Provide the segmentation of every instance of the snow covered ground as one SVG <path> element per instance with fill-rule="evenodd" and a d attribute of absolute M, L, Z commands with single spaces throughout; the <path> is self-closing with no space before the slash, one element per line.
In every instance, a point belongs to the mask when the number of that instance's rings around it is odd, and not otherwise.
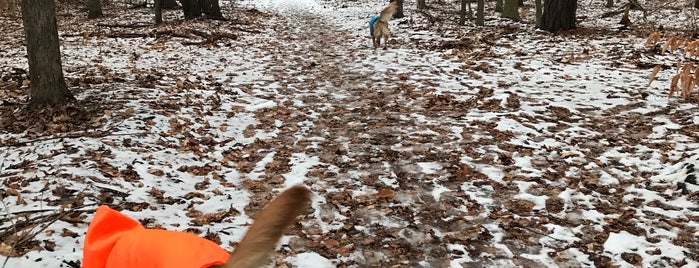
<path fill-rule="evenodd" d="M 0 177 L 4 189 L 0 228 L 0 254 L 9 255 L 4 267 L 78 267 L 83 236 L 97 204 L 107 204 L 151 227 L 194 232 L 232 249 L 257 211 L 284 188 L 301 183 L 314 190 L 313 212 L 299 218 L 273 259 L 277 267 L 692 267 L 699 265 L 699 188 L 696 183 L 698 106 L 666 96 L 671 70 L 660 72 L 657 81 L 648 86 L 649 69 L 639 68 L 641 61 L 673 66 L 675 57 L 654 55 L 643 48 L 644 35 L 617 30 L 610 21 L 590 19 L 581 22 L 581 30 L 557 36 L 531 29 L 530 25 L 511 23 L 490 16 L 486 27 L 458 27 L 450 16 L 432 26 L 408 3 L 406 17 L 391 22 L 393 37 L 387 50 L 371 50 L 367 20 L 384 6 L 381 1 L 266 1 L 226 2 L 226 16 L 236 21 L 177 21 L 181 13 L 166 12 L 166 25 L 139 29 L 99 26 L 70 15 L 71 8 L 59 12 L 64 71 L 74 93 L 92 107 L 88 127 L 65 130 L 66 119 L 56 119 L 45 128 L 17 132 L 13 116 L 27 99 L 20 69 L 26 69 L 19 19 L 2 18 L 4 38 L 0 42 L 0 100 L 4 107 L 0 147 Z M 149 23 L 149 10 L 129 11 L 114 9 L 100 24 Z M 235 34 L 233 38 L 197 45 L 186 43 L 197 38 L 194 30 Z M 123 33 L 149 33 L 163 33 L 141 38 L 124 37 Z M 598 14 L 600 10 L 583 6 L 579 14 Z"/>

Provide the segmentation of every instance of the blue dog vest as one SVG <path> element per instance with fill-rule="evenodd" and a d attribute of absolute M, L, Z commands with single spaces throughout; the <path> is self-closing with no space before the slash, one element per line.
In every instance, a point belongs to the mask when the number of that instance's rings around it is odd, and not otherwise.
<path fill-rule="evenodd" d="M 373 38 L 374 34 L 374 22 L 375 24 L 376 20 L 378 20 L 380 16 L 378 15 L 377 15 L 372 18 L 371 19 L 369 23 L 370 27 L 369 26 L 370 30 L 370 34 Z"/>

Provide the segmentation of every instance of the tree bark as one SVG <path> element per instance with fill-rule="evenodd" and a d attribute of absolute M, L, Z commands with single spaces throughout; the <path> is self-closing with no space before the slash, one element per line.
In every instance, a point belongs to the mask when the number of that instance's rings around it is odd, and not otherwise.
<path fill-rule="evenodd" d="M 208 18 L 219 19 L 223 18 L 218 1 L 219 0 L 181 0 L 184 15 L 185 19 L 193 19 L 204 15 Z"/>
<path fill-rule="evenodd" d="M 460 18 L 460 25 L 465 25 L 467 9 L 466 7 L 467 5 L 467 1 L 470 1 L 468 0 L 461 0 Z"/>
<path fill-rule="evenodd" d="M 162 5 L 163 9 L 175 9 L 179 8 L 179 7 L 176 0 L 163 0 L 163 4 Z"/>
<path fill-rule="evenodd" d="M 504 6 L 503 11 L 501 15 L 504 18 L 508 18 L 515 21 L 519 21 L 520 19 L 519 12 L 518 7 L 519 9 L 519 4 L 518 0 L 505 0 L 504 2 Z"/>
<path fill-rule="evenodd" d="M 75 99 L 67 87 L 62 70 L 59 44 L 55 11 L 55 5 L 54 0 L 22 0 L 22 17 L 24 28 L 28 58 L 30 85 L 30 96 L 29 107 L 34 108 L 45 105 L 54 105 L 64 103 Z"/>
<path fill-rule="evenodd" d="M 418 10 L 424 10 L 428 8 L 425 0 L 417 0 L 417 6 Z"/>
<path fill-rule="evenodd" d="M 98 18 L 103 16 L 102 5 L 101 0 L 89 0 L 88 3 L 88 19 L 93 19 Z"/>
<path fill-rule="evenodd" d="M 546 0 L 544 3 L 544 7 L 540 29 L 552 32 L 574 29 L 577 27 L 575 25 L 577 2 L 576 0 Z"/>
<path fill-rule="evenodd" d="M 199 0 L 202 12 L 207 18 L 218 19 L 222 19 L 223 17 L 222 13 L 221 12 L 218 0 Z"/>
<path fill-rule="evenodd" d="M 535 24 L 538 29 L 541 25 L 542 13 L 542 1 L 544 0 L 535 0 Z"/>
<path fill-rule="evenodd" d="M 162 14 L 163 4 L 164 0 L 154 0 L 154 11 L 155 15 L 154 22 L 157 26 L 158 25 L 162 23 Z"/>
<path fill-rule="evenodd" d="M 201 16 L 201 10 L 197 1 L 198 0 L 181 0 L 184 15 L 185 19 L 193 19 Z"/>
<path fill-rule="evenodd" d="M 394 19 L 402 18 L 405 16 L 403 12 L 403 6 L 404 0 L 396 0 L 397 4 L 397 9 L 393 16 Z"/>
<path fill-rule="evenodd" d="M 480 26 L 484 26 L 484 10 L 485 0 L 478 0 L 477 6 L 476 17 L 476 25 Z"/>

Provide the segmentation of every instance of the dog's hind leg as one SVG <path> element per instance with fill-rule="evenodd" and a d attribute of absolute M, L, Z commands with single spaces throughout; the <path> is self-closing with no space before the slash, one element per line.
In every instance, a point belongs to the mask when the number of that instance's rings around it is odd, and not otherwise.
<path fill-rule="evenodd" d="M 387 45 L 389 36 L 389 34 L 385 34 L 383 35 L 384 41 L 383 49 L 385 50 L 387 49 Z"/>

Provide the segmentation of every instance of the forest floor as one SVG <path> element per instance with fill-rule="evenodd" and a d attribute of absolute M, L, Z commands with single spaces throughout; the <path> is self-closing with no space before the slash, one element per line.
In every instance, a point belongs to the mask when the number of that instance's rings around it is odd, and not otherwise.
<path fill-rule="evenodd" d="M 699 188 L 694 167 L 699 149 L 699 110 L 696 104 L 667 94 L 677 55 L 643 47 L 652 24 L 678 30 L 695 13 L 680 3 L 646 13 L 631 11 L 636 26 L 626 29 L 615 23 L 620 17 L 600 18 L 610 8 L 579 6 L 579 29 L 554 35 L 532 29 L 530 5 L 520 9 L 525 22 L 515 23 L 500 19 L 490 9 L 486 27 L 458 26 L 457 5 L 436 4 L 427 14 L 406 6 L 406 17 L 390 21 L 393 34 L 387 50 L 373 50 L 368 35 L 368 21 L 384 4 L 374 1 L 223 1 L 225 21 L 200 20 L 182 21 L 180 11 L 166 11 L 164 25 L 154 27 L 149 9 L 106 8 L 106 18 L 90 21 L 74 14 L 84 11 L 68 4 L 59 8 L 58 19 L 65 78 L 79 102 L 75 105 L 29 113 L 22 109 L 28 100 L 27 69 L 20 18 L 0 16 L 0 196 L 0 254 L 7 256 L 4 267 L 79 267 L 84 234 L 98 204 L 107 204 L 151 227 L 195 232 L 232 250 L 257 212 L 284 188 L 303 183 L 314 192 L 312 212 L 299 218 L 273 258 L 276 267 L 693 267 L 699 265 Z M 650 86 L 648 77 L 656 63 L 665 67 Z"/>

